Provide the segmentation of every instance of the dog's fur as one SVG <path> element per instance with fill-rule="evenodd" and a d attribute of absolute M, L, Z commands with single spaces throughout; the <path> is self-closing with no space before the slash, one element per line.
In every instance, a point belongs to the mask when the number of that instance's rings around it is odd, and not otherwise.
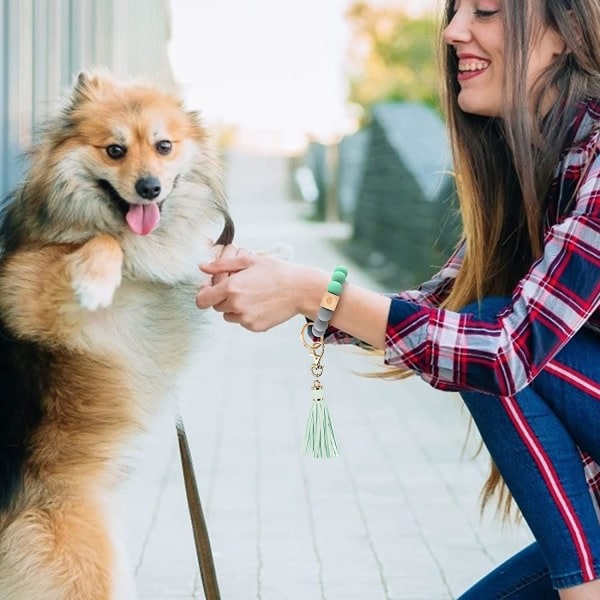
<path fill-rule="evenodd" d="M 0 594 L 1 600 L 133 600 L 133 589 L 119 577 L 119 550 L 109 516 L 111 492 L 122 477 L 120 455 L 163 399 L 173 391 L 184 365 L 188 365 L 203 319 L 193 300 L 202 277 L 197 264 L 211 255 L 210 238 L 224 227 L 220 242 L 230 242 L 234 232 L 222 189 L 220 170 L 197 114 L 187 111 L 177 97 L 137 82 L 119 83 L 102 73 L 80 73 L 60 112 L 48 122 L 32 152 L 24 181 L 3 205 L 0 233 Z"/>

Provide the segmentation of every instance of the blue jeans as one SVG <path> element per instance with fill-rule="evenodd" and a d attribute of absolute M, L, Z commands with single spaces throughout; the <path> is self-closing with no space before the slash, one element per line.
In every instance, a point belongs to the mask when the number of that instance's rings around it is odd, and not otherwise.
<path fill-rule="evenodd" d="M 566 345 L 528 387 L 510 397 L 500 397 L 472 391 L 460 393 L 488 450 L 534 536 L 536 542 L 513 557 L 484 578 L 463 595 L 459 600 L 554 600 L 558 598 L 557 589 L 575 586 L 600 577 L 600 526 L 582 464 L 580 450 L 590 455 L 596 462 L 600 462 L 600 382 L 600 336 L 583 329 Z M 507 299 L 492 298 L 466 308 L 461 311 L 477 314 L 483 319 L 495 317 L 508 303 Z"/>

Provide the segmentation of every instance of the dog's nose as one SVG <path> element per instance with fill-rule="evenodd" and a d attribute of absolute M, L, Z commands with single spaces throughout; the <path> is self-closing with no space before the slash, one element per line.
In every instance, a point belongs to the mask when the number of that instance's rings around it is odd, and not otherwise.
<path fill-rule="evenodd" d="M 160 194 L 161 190 L 161 185 L 159 179 L 155 177 L 145 177 L 138 180 L 135 185 L 135 189 L 139 196 L 147 200 L 151 200 L 155 198 Z"/>

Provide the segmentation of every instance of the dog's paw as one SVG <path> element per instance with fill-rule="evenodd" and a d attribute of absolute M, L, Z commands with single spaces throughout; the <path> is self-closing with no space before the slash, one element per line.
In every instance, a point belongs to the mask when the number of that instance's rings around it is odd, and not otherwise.
<path fill-rule="evenodd" d="M 72 255 L 72 259 L 70 267 L 71 284 L 77 303 L 86 310 L 93 311 L 110 306 L 116 290 L 121 285 L 123 255 L 120 247 L 114 239 L 108 236 L 98 236 L 88 242 Z"/>
<path fill-rule="evenodd" d="M 93 311 L 110 306 L 114 296 L 115 290 L 119 287 L 121 280 L 120 274 L 108 273 L 92 278 L 81 277 L 73 280 L 73 289 L 78 303 L 82 308 Z"/>

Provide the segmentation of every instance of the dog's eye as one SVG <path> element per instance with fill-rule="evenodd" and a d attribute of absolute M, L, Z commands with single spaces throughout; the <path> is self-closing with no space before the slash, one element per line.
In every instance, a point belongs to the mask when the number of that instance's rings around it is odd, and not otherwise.
<path fill-rule="evenodd" d="M 127 148 L 121 145 L 113 144 L 106 147 L 106 152 L 109 157 L 116 160 L 123 158 L 127 152 Z"/>
<path fill-rule="evenodd" d="M 162 155 L 167 155 L 171 152 L 172 148 L 172 142 L 168 140 L 161 140 L 155 144 L 155 147 L 158 153 Z"/>

